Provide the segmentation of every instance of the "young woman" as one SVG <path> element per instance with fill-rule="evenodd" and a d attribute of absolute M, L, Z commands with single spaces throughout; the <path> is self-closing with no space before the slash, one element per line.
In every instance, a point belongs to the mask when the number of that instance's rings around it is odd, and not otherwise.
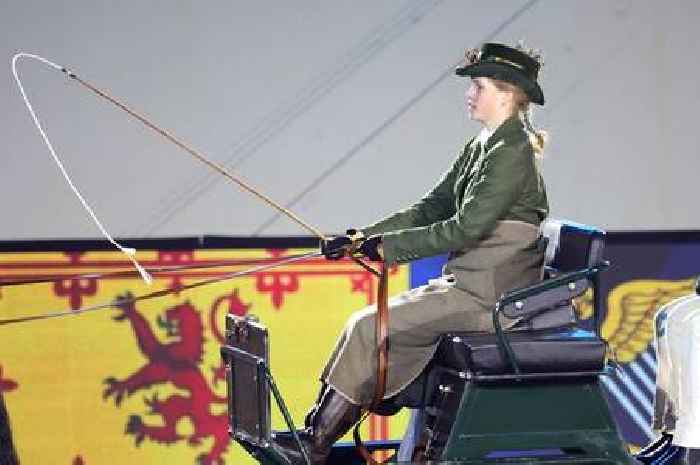
<path fill-rule="evenodd" d="M 434 354 L 441 334 L 452 331 L 493 331 L 491 312 L 499 297 L 506 291 L 531 284 L 541 279 L 544 251 L 538 227 L 548 214 L 548 204 L 544 184 L 536 163 L 545 143 L 545 133 L 534 129 L 530 121 L 530 103 L 544 105 L 544 97 L 537 80 L 541 62 L 534 53 L 500 44 L 487 43 L 479 50 L 467 50 L 466 64 L 456 70 L 456 75 L 472 77 L 465 104 L 470 118 L 484 125 L 481 133 L 467 142 L 457 159 L 432 190 L 412 206 L 361 230 L 360 237 L 340 236 L 322 244 L 327 259 L 340 259 L 352 248 L 370 258 L 392 264 L 449 252 L 449 259 L 442 278 L 393 298 L 389 304 L 389 359 L 385 399 L 394 396 L 418 376 Z M 323 387 L 316 404 L 309 413 L 302 438 L 313 464 L 324 464 L 333 443 L 357 422 L 362 410 L 371 404 L 376 378 L 375 307 L 371 306 L 350 317 L 321 376 Z M 295 444 L 278 438 L 275 445 L 295 463 L 304 463 Z"/>

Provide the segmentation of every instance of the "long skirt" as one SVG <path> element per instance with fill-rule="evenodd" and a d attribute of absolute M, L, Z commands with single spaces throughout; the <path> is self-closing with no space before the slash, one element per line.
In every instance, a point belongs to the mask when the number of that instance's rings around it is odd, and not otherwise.
<path fill-rule="evenodd" d="M 654 411 L 653 428 L 660 431 L 665 431 L 673 434 L 673 444 L 689 448 L 700 448 L 700 373 L 700 296 L 694 295 L 679 298 L 660 309 L 655 317 L 655 326 L 657 357 L 657 382 Z"/>
<path fill-rule="evenodd" d="M 491 309 L 476 301 L 466 292 L 456 287 L 454 277 L 444 276 L 427 284 L 403 293 L 389 300 L 389 354 L 387 371 L 388 375 L 385 398 L 394 396 L 419 376 L 434 354 L 441 334 L 456 331 L 493 331 Z M 346 325 L 321 376 L 322 380 L 355 404 L 366 406 L 371 402 L 376 382 L 376 363 L 377 355 L 375 327 L 376 307 L 371 306 L 353 314 Z"/>

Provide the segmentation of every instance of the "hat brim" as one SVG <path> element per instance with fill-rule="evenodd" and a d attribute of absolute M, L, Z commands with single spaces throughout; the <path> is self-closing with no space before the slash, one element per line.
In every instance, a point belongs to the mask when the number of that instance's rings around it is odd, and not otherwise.
<path fill-rule="evenodd" d="M 455 69 L 455 74 L 459 76 L 482 77 L 487 77 L 504 81 L 519 86 L 525 93 L 528 97 L 530 101 L 539 105 L 544 105 L 544 97 L 542 89 L 537 82 L 529 78 L 522 72 L 517 70 L 510 66 L 497 63 L 479 62 L 465 66 Z"/>

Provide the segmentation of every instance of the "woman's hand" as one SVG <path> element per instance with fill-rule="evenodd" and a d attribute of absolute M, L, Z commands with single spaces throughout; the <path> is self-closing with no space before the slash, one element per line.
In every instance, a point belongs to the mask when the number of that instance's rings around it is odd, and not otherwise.
<path fill-rule="evenodd" d="M 328 240 L 323 240 L 321 243 L 321 251 L 327 260 L 338 260 L 342 258 L 351 251 L 353 243 L 352 239 L 348 236 L 338 236 Z"/>
<path fill-rule="evenodd" d="M 363 240 L 358 249 L 362 254 L 371 260 L 376 261 L 383 261 L 382 244 L 382 235 L 375 235 Z"/>
<path fill-rule="evenodd" d="M 347 235 L 335 237 L 329 240 L 322 241 L 321 246 L 321 251 L 327 260 L 338 260 L 346 256 L 363 256 L 375 261 L 383 261 L 382 242 L 382 236 L 377 235 L 367 238 L 359 231 L 352 229 L 347 229 Z"/>

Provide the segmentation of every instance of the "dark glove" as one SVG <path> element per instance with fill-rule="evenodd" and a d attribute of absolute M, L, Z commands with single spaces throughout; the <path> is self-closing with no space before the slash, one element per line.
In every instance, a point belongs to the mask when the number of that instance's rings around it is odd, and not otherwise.
<path fill-rule="evenodd" d="M 327 260 L 339 260 L 349 253 L 353 242 L 348 236 L 339 236 L 329 240 L 325 240 L 321 242 L 321 251 Z"/>
<path fill-rule="evenodd" d="M 378 248 L 382 242 L 382 235 L 376 235 L 368 238 L 363 241 L 360 245 L 358 250 L 365 256 L 371 260 L 376 261 L 382 261 L 383 259 L 379 253 Z"/>

